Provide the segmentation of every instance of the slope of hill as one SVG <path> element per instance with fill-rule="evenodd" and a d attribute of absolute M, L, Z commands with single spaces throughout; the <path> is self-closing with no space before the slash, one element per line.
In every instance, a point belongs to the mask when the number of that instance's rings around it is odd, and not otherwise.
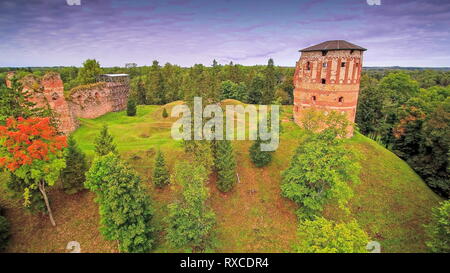
<path fill-rule="evenodd" d="M 295 214 L 295 204 L 280 196 L 281 171 L 287 167 L 294 151 L 304 137 L 302 130 L 290 120 L 293 108 L 285 105 L 281 119 L 283 127 L 279 149 L 275 152 L 273 161 L 268 167 L 260 169 L 254 167 L 247 156 L 251 141 L 233 141 L 238 165 L 238 172 L 240 181 L 229 194 L 220 193 L 215 186 L 215 177 L 211 176 L 208 186 L 211 194 L 210 203 L 217 215 L 216 248 L 218 252 L 289 252 L 296 237 L 297 220 Z M 359 151 L 362 168 L 361 177 L 362 183 L 355 186 L 355 196 L 350 202 L 351 215 L 347 215 L 332 205 L 327 206 L 324 213 L 326 217 L 337 220 L 355 218 L 373 239 L 380 242 L 383 252 L 418 252 L 427 251 L 424 244 L 425 238 L 422 225 L 429 220 L 430 211 L 440 200 L 411 169 L 407 164 L 390 152 L 364 136 L 358 134 L 346 143 L 349 148 Z M 183 250 L 171 248 L 164 239 L 165 218 L 168 204 L 178 197 L 180 187 L 176 184 L 161 190 L 154 188 L 150 182 L 155 154 L 158 149 L 164 152 L 170 169 L 185 156 L 181 141 L 174 141 L 169 134 L 173 119 L 162 117 L 162 106 L 139 106 L 137 117 L 129 117 L 123 112 L 111 113 L 93 120 L 81 120 L 82 126 L 73 134 L 81 147 L 92 159 L 95 137 L 104 123 L 108 125 L 121 154 L 141 176 L 153 201 L 155 212 L 154 225 L 158 228 L 155 252 L 171 252 Z M 68 241 L 79 240 L 83 252 L 105 252 L 118 251 L 113 243 L 104 241 L 98 231 L 98 215 L 92 194 L 86 191 L 70 197 L 66 196 L 58 189 L 54 189 L 50 194 L 58 227 L 53 228 L 45 217 L 24 214 L 19 202 L 8 200 L 3 193 L 0 198 L 1 205 L 7 207 L 6 214 L 12 223 L 13 240 L 7 251 L 37 252 L 64 252 Z M 173 104 L 164 106 L 169 112 Z"/>

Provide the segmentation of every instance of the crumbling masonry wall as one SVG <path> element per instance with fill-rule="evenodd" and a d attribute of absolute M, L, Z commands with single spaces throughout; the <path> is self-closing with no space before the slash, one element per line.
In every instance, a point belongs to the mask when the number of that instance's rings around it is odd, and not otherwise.
<path fill-rule="evenodd" d="M 58 130 L 64 134 L 68 134 L 74 131 L 79 125 L 78 118 L 95 118 L 110 112 L 119 111 L 126 109 L 129 87 L 128 83 L 110 82 L 101 82 L 89 85 L 85 85 L 77 87 L 71 90 L 70 94 L 64 94 L 64 86 L 59 74 L 54 72 L 49 72 L 40 79 L 33 75 L 25 76 L 21 81 L 24 90 L 30 91 L 32 95 L 29 99 L 39 107 L 48 107 L 53 110 L 58 121 Z M 14 76 L 14 73 L 8 73 L 6 79 L 7 86 L 11 88 L 11 83 L 10 79 Z"/>

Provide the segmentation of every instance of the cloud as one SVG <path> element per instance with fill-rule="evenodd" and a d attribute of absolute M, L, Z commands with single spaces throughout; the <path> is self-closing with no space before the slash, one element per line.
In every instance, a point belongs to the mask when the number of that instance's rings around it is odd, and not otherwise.
<path fill-rule="evenodd" d="M 1 16 L 0 21 L 0 66 L 13 65 L 80 65 L 85 58 L 97 58 L 106 66 L 122 65 L 126 62 L 149 64 L 154 58 L 164 63 L 168 61 L 185 66 L 200 62 L 210 64 L 213 58 L 247 64 L 264 64 L 272 56 L 279 65 L 294 65 L 301 48 L 330 39 L 344 39 L 370 49 L 366 52 L 365 64 L 406 64 L 427 65 L 431 62 L 437 65 L 450 65 L 445 55 L 449 56 L 450 3 L 433 0 L 428 1 L 410 0 L 382 0 L 382 6 L 370 6 L 363 0 L 270 1 L 266 0 L 254 1 L 230 0 L 226 1 L 187 0 L 153 1 L 82 0 L 82 6 L 67 6 L 64 0 L 40 1 L 17 0 L 13 1 L 0 1 Z"/>

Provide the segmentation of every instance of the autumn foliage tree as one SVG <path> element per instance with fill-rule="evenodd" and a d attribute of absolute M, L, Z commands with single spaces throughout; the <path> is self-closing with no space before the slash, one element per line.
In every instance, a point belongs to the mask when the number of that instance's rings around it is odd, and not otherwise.
<path fill-rule="evenodd" d="M 39 189 L 44 199 L 52 225 L 56 225 L 54 221 L 46 192 L 46 186 L 50 186 L 54 185 L 59 176 L 61 170 L 66 166 L 63 154 L 63 148 L 67 146 L 66 137 L 57 134 L 56 130 L 50 123 L 50 118 L 44 118 L 34 117 L 26 119 L 9 117 L 6 121 L 6 126 L 0 126 L 0 168 L 9 172 L 21 179 L 26 183 L 23 194 L 24 198 L 24 205 L 28 206 L 30 198 L 31 190 Z"/>

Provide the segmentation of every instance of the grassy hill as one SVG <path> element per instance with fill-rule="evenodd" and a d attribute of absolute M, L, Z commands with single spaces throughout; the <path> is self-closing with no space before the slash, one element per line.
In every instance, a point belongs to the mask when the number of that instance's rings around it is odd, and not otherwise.
<path fill-rule="evenodd" d="M 280 172 L 286 168 L 295 149 L 304 140 L 304 132 L 291 121 L 292 107 L 284 106 L 281 120 L 283 128 L 279 149 L 275 152 L 273 161 L 267 168 L 257 169 L 251 163 L 247 154 L 251 141 L 234 141 L 240 181 L 229 194 L 220 193 L 215 186 L 215 177 L 211 176 L 208 186 L 211 194 L 209 202 L 217 214 L 216 243 L 218 252 L 290 252 L 298 222 L 295 215 L 296 204 L 280 196 Z M 346 142 L 347 148 L 359 151 L 362 168 L 361 177 L 362 183 L 354 187 L 355 196 L 350 203 L 351 215 L 347 215 L 332 205 L 326 206 L 325 217 L 336 220 L 354 217 L 373 239 L 380 242 L 383 252 L 425 252 L 423 224 L 428 222 L 431 208 L 437 205 L 440 200 L 413 171 L 409 166 L 395 155 L 364 136 L 358 134 Z M 125 112 L 111 113 L 93 120 L 82 119 L 80 128 L 73 134 L 81 147 L 91 158 L 94 150 L 93 140 L 104 123 L 108 125 L 123 158 L 128 161 L 141 176 L 153 201 L 156 213 L 154 223 L 158 230 L 155 252 L 171 252 L 184 250 L 171 248 L 164 240 L 164 218 L 167 214 L 167 204 L 178 197 L 180 186 L 173 185 L 161 190 L 155 188 L 150 184 L 154 157 L 158 148 L 164 152 L 170 169 L 174 167 L 175 162 L 184 158 L 182 142 L 170 138 L 170 128 L 173 120 L 162 118 L 162 106 L 139 106 L 137 117 L 127 117 Z M 20 203 L 6 198 L 3 192 L 0 198 L 1 205 L 7 208 L 6 214 L 12 222 L 13 238 L 7 251 L 37 252 L 64 252 L 67 242 L 74 240 L 79 241 L 83 252 L 117 252 L 115 242 L 105 242 L 98 231 L 98 207 L 93 201 L 93 194 L 86 191 L 69 197 L 56 188 L 50 192 L 57 228 L 53 228 L 46 217 L 31 215 L 24 213 Z M 176 102 L 165 106 L 170 114 L 171 107 L 181 102 Z M 231 101 L 225 103 L 236 104 Z"/>

